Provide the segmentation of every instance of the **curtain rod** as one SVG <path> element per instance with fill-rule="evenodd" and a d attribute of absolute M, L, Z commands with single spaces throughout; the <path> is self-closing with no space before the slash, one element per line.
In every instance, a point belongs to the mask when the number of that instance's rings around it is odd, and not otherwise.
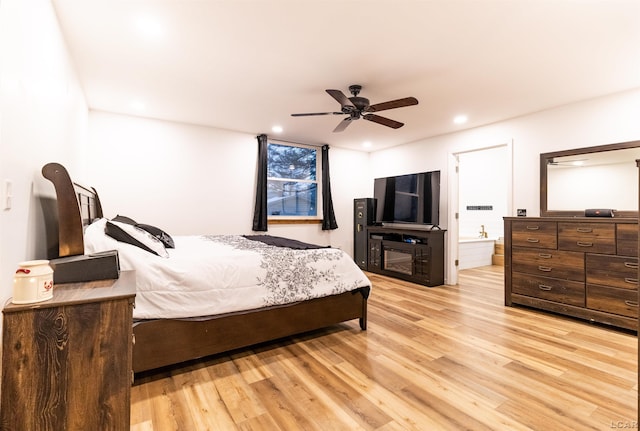
<path fill-rule="evenodd" d="M 267 136 L 270 141 L 272 141 L 284 143 L 302 145 L 304 146 L 319 147 L 321 148 L 326 145 L 328 146 L 328 144 L 313 144 L 290 141 L 282 139 L 277 139 L 271 138 L 268 134 Z"/>

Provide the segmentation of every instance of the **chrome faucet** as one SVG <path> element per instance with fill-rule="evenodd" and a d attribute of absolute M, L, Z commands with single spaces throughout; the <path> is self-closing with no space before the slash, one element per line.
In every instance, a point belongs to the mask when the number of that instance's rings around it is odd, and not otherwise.
<path fill-rule="evenodd" d="M 481 225 L 480 238 L 488 238 L 488 234 L 485 230 L 485 226 L 483 225 Z"/>

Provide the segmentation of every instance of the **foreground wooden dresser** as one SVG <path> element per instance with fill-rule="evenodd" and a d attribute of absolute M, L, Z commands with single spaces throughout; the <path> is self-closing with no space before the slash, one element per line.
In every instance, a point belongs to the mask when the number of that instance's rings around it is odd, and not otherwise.
<path fill-rule="evenodd" d="M 574 218 L 548 217 L 541 218 L 523 217 L 505 217 L 505 305 L 519 304 L 628 329 L 637 330 L 638 326 L 638 224 L 636 219 L 596 218 L 578 217 Z"/>
<path fill-rule="evenodd" d="M 135 294 L 135 273 L 129 271 L 121 273 L 120 279 L 54 285 L 53 299 L 35 304 L 23 305 L 9 304 L 4 309 L 0 430 L 6 431 L 27 430 L 31 431 L 46 430 L 128 430 L 130 421 L 130 389 L 132 381 L 132 312 Z"/>

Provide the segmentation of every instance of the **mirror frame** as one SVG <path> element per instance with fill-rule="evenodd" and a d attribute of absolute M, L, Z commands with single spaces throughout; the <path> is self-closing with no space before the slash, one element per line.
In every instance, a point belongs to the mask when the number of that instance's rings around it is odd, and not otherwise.
<path fill-rule="evenodd" d="M 547 207 L 547 193 L 548 187 L 547 168 L 549 161 L 556 157 L 580 155 L 585 154 L 595 153 L 640 147 L 640 141 L 631 141 L 627 142 L 575 149 L 540 154 L 540 217 L 584 217 L 584 211 L 558 210 L 549 210 Z M 625 210 L 623 211 L 616 211 L 615 216 L 621 218 L 638 218 L 639 210 Z"/>

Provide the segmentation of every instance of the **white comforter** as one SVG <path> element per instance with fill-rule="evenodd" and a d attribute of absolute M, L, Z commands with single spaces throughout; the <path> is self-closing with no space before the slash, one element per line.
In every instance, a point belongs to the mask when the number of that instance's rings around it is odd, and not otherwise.
<path fill-rule="evenodd" d="M 103 233 L 106 220 L 102 219 L 89 226 L 85 233 L 85 253 L 89 254 L 109 250 L 118 250 L 121 270 L 136 270 L 136 304 L 134 311 L 134 319 L 198 317 L 288 303 L 340 293 L 371 285 L 366 276 L 346 253 L 338 249 L 327 248 L 307 250 L 299 250 L 270 246 L 238 236 L 174 236 L 175 249 L 167 249 L 169 257 L 163 258 L 131 245 L 117 241 Z"/>

